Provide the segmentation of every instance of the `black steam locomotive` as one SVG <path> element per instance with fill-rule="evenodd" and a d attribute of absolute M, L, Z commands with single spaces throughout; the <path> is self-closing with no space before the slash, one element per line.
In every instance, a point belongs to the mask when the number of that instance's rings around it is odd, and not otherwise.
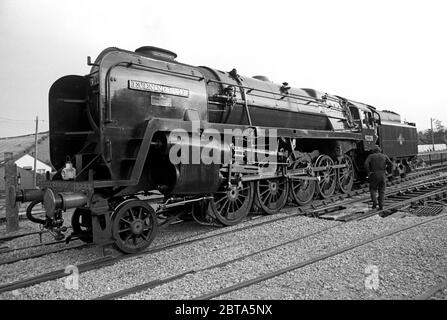
<path fill-rule="evenodd" d="M 100 244 L 113 243 L 124 253 L 137 252 L 147 247 L 155 237 L 161 211 L 164 217 L 186 207 L 196 219 L 230 225 L 238 223 L 254 208 L 269 214 L 278 213 L 289 199 L 300 205 L 310 203 L 315 196 L 326 198 L 337 192 L 349 192 L 355 180 L 364 178 L 363 162 L 375 144 L 379 144 L 395 163 L 395 175 L 408 172 L 417 153 L 417 132 L 414 124 L 402 123 L 399 115 L 390 111 L 379 111 L 371 106 L 311 89 L 295 89 L 286 83 L 276 84 L 262 76 L 246 77 L 239 75 L 235 69 L 225 72 L 205 67 L 196 67 L 177 62 L 175 53 L 155 47 L 141 47 L 134 52 L 113 48 L 105 49 L 93 64 L 88 57 L 88 64 L 92 66 L 90 74 L 83 76 L 72 75 L 63 77 L 52 84 L 49 94 L 50 151 L 52 164 L 57 170 L 56 174 L 39 183 L 39 190 L 21 190 L 16 200 L 30 203 L 27 212 L 29 219 L 42 224 L 60 238 L 64 238 L 63 211 L 75 208 L 72 218 L 73 235 L 86 241 Z M 164 198 L 157 211 L 143 198 L 161 194 Z M 46 219 L 35 218 L 32 213 L 33 207 L 41 201 L 45 209 Z"/>

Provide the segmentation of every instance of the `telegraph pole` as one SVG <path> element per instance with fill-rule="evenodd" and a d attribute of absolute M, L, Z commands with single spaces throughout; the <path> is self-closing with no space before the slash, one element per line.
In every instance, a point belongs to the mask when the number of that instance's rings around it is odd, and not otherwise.
<path fill-rule="evenodd" d="M 38 116 L 36 116 L 36 121 L 35 119 L 36 124 L 35 131 L 35 138 L 34 157 L 34 168 L 33 183 L 33 187 L 36 188 L 37 176 L 37 167 L 36 169 L 37 163 L 37 151 L 38 133 Z"/>
<path fill-rule="evenodd" d="M 431 125 L 431 129 L 432 145 L 433 151 L 435 151 L 434 141 L 434 137 L 433 124 L 433 120 L 435 119 L 431 118 L 430 117 Z"/>

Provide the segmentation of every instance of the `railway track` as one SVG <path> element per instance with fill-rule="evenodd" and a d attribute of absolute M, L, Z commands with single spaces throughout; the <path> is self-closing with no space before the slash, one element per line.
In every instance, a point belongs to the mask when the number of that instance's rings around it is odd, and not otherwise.
<path fill-rule="evenodd" d="M 109 294 L 93 299 L 96 300 L 109 300 L 119 298 L 135 293 L 145 290 L 154 288 L 161 285 L 166 284 L 191 274 L 193 274 L 216 268 L 220 268 L 225 266 L 236 262 L 241 261 L 252 256 L 275 249 L 288 244 L 294 243 L 309 237 L 317 235 L 326 231 L 332 229 L 332 227 L 328 227 L 306 235 L 263 249 L 237 258 L 204 268 L 192 270 L 164 279 L 159 279 L 148 282 L 137 286 L 125 289 Z"/>
<path fill-rule="evenodd" d="M 29 232 L 12 235 L 11 235 L 0 237 L 0 243 L 6 242 L 12 240 L 23 237 L 35 235 L 39 235 L 39 236 L 45 233 L 47 233 L 47 231 L 32 231 L 34 232 Z"/>
<path fill-rule="evenodd" d="M 0 286 L 0 294 L 6 292 L 24 288 L 44 282 L 58 279 L 66 276 L 65 269 L 60 269 L 33 277 L 8 284 Z M 106 266 L 115 263 L 116 261 L 113 256 L 107 256 L 100 258 L 77 266 L 80 273 Z"/>
<path fill-rule="evenodd" d="M 90 245 L 85 243 L 81 243 L 79 244 L 72 245 L 70 246 L 66 246 L 61 248 L 57 248 L 50 250 L 42 252 L 38 252 L 28 255 L 24 257 L 15 257 L 7 259 L 0 261 L 0 266 L 14 263 L 25 260 L 37 258 L 47 255 L 66 251 L 68 250 L 81 249 L 89 247 Z M 55 242 L 38 245 L 35 246 L 45 246 L 57 244 L 62 242 L 57 241 Z M 20 248 L 18 249 L 10 249 L 9 251 L 5 252 L 0 252 L 0 254 L 5 254 L 9 252 L 13 252 L 24 248 Z M 34 246 L 30 246 L 26 248 L 31 248 Z"/>
<path fill-rule="evenodd" d="M 438 216 L 419 223 L 404 227 L 384 233 L 384 234 L 372 237 L 366 240 L 360 241 L 351 245 L 345 246 L 341 248 L 313 258 L 281 269 L 273 272 L 270 272 L 252 279 L 238 283 L 232 286 L 209 292 L 209 293 L 194 298 L 194 300 L 207 300 L 215 298 L 231 292 L 236 291 L 281 275 L 313 264 L 341 254 L 376 241 L 420 226 L 436 220 L 445 219 L 446 215 Z"/>
<path fill-rule="evenodd" d="M 190 236 L 180 240 L 158 246 L 136 254 L 115 256 L 108 256 L 85 263 L 79 266 L 79 273 L 100 268 L 113 264 L 124 259 L 128 259 L 177 247 L 223 235 L 244 230 L 279 221 L 291 218 L 299 215 L 303 215 L 307 208 L 312 210 L 308 214 L 317 216 L 321 209 L 317 209 L 328 205 L 328 199 L 317 201 L 311 205 L 302 208 L 297 212 L 288 214 L 284 216 L 258 222 L 244 226 L 235 226 L 216 234 L 211 234 L 214 230 L 204 232 L 201 234 Z M 55 271 L 0 286 L 0 293 L 23 288 L 43 282 L 60 278 L 66 276 L 65 269 L 61 269 Z M 341 206 L 360 201 L 366 200 L 367 196 L 360 199 L 352 198 L 362 194 L 357 190 L 350 195 L 351 198 L 343 197 L 344 201 L 336 206 Z M 426 185 L 430 184 L 439 186 L 439 181 L 447 181 L 447 177 L 443 179 L 433 178 L 417 183 L 420 185 Z M 364 218 L 380 213 L 380 211 L 374 211 L 363 215 L 359 215 L 354 219 L 346 220 L 349 221 Z M 398 190 L 391 190 L 385 195 L 392 195 L 402 191 L 403 187 Z M 441 193 L 447 191 L 447 187 L 439 191 Z M 431 192 L 428 197 L 434 196 L 435 192 Z M 395 208 L 385 207 L 385 211 Z M 419 199 L 423 199 L 423 195 L 419 195 Z M 409 179 L 402 179 L 405 183 Z M 340 199 L 340 195 L 333 197 Z M 297 210 L 297 207 L 292 208 Z"/>
<path fill-rule="evenodd" d="M 352 210 L 346 210 L 347 206 L 339 205 L 331 206 L 318 210 L 314 210 L 311 214 L 320 218 L 342 221 L 347 222 L 347 221 L 364 219 L 376 214 L 387 215 L 391 212 L 411 205 L 420 205 L 429 200 L 438 200 L 444 198 L 447 194 L 447 178 L 424 182 L 423 182 L 407 188 L 395 191 L 388 192 L 385 196 L 384 206 L 384 210 L 364 210 L 357 212 L 352 212 Z M 368 198 L 361 202 L 366 205 L 371 202 Z"/>
<path fill-rule="evenodd" d="M 163 279 L 155 279 L 142 284 L 95 298 L 94 300 L 108 300 L 117 299 L 146 290 L 153 289 L 159 286 L 171 283 L 189 275 L 195 274 L 209 270 L 221 268 L 246 259 L 253 256 L 279 248 L 328 231 L 339 227 L 346 224 L 339 220 L 337 224 L 319 230 L 290 240 L 276 245 L 265 248 L 237 258 L 203 268 L 191 270 Z M 442 215 L 431 219 L 382 234 L 371 238 L 333 251 L 293 265 L 238 284 L 195 298 L 198 299 L 208 299 L 215 298 L 219 296 L 260 282 L 277 276 L 287 272 L 295 270 L 323 260 L 378 240 L 416 227 L 439 219 L 447 218 L 447 215 Z"/>

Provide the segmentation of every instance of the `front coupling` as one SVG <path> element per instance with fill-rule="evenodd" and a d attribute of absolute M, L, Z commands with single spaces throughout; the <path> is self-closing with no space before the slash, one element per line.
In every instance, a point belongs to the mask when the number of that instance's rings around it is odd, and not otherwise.
<path fill-rule="evenodd" d="M 47 188 L 44 194 L 43 199 L 43 205 L 45 209 L 47 217 L 53 218 L 56 210 L 65 210 L 73 208 L 81 207 L 85 206 L 88 202 L 88 196 L 81 192 L 62 192 L 54 195 L 53 189 Z"/>

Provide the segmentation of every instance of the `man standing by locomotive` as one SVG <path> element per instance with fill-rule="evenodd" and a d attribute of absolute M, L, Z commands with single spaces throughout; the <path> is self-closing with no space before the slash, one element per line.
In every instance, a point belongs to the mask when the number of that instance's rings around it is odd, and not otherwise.
<path fill-rule="evenodd" d="M 386 184 L 386 171 L 387 167 L 392 167 L 392 163 L 387 155 L 383 154 L 379 146 L 375 145 L 373 153 L 368 156 L 365 162 L 365 167 L 369 181 L 369 187 L 370 191 L 371 199 L 373 203 L 373 209 L 377 209 L 377 190 L 379 194 L 378 200 L 379 210 L 383 210 L 385 188 Z"/>

